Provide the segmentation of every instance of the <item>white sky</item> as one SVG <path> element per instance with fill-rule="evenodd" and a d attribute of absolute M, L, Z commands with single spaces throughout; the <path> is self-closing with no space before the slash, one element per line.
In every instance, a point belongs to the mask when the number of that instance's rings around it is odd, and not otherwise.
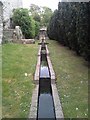
<path fill-rule="evenodd" d="M 57 9 L 58 7 L 58 2 L 61 0 L 22 0 L 23 2 L 23 7 L 25 8 L 29 8 L 30 4 L 35 4 L 39 6 L 46 6 L 52 9 L 53 10 Z"/>

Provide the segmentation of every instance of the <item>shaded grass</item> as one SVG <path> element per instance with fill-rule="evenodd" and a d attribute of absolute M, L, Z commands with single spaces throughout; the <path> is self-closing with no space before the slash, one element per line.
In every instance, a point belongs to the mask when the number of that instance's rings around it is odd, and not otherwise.
<path fill-rule="evenodd" d="M 27 118 L 29 114 L 30 104 L 32 95 L 33 87 L 34 89 L 33 78 L 33 72 L 34 74 L 37 58 L 38 47 L 37 43 L 35 44 L 26 45 L 20 44 L 4 44 L 2 48 L 2 61 L 3 59 L 2 66 L 2 80 L 3 78 L 2 85 L 2 89 L 3 93 L 2 98 L 3 99 L 2 103 L 3 107 L 2 112 L 2 117 L 5 118 Z M 25 77 L 25 73 L 27 73 L 26 75 Z"/>
<path fill-rule="evenodd" d="M 68 48 L 60 45 L 57 41 L 49 40 L 49 44 L 48 47 L 50 52 L 50 56 L 56 75 L 57 79 L 56 82 L 59 94 L 61 101 L 64 114 L 65 118 L 87 118 L 88 116 L 88 69 L 87 64 L 84 60 L 83 58 L 77 56 L 74 52 L 69 50 Z"/>

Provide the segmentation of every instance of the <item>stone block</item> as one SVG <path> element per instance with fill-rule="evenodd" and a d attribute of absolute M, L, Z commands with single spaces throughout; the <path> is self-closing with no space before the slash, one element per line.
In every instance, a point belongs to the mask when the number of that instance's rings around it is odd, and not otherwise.
<path fill-rule="evenodd" d="M 57 119 L 63 118 L 62 119 L 64 118 L 64 114 L 63 113 L 61 104 L 60 99 L 58 95 L 58 92 L 55 84 L 50 85 L 52 86 L 52 92 L 54 103 L 56 116 L 56 120 Z"/>
<path fill-rule="evenodd" d="M 31 103 L 29 116 L 28 117 L 29 119 L 33 118 L 35 120 L 37 119 L 37 110 L 38 98 L 38 94 L 39 86 L 37 84 L 33 92 L 32 97 Z"/>

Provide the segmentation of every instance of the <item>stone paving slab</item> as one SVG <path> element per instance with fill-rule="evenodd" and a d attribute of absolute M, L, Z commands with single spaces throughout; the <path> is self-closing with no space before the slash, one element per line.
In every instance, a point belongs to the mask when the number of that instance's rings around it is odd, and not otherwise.
<path fill-rule="evenodd" d="M 51 78 L 51 80 L 55 80 L 55 73 L 53 69 L 51 61 L 49 56 L 47 56 L 48 65 L 50 70 Z"/>
<path fill-rule="evenodd" d="M 61 104 L 60 101 L 58 94 L 58 92 L 55 84 L 50 85 L 52 86 L 52 92 L 54 103 L 55 108 L 56 118 L 57 120 L 61 118 L 64 118 L 64 117 Z M 63 120 L 64 120 L 65 119 L 63 119 Z"/>
<path fill-rule="evenodd" d="M 41 54 L 41 44 L 39 47 L 38 56 L 42 55 Z"/>
<path fill-rule="evenodd" d="M 39 78 L 40 66 L 40 56 L 38 56 L 37 61 L 37 63 L 35 73 L 34 78 L 34 82 L 37 83 L 39 82 Z"/>
<path fill-rule="evenodd" d="M 39 85 L 36 85 L 36 87 L 33 92 L 31 103 L 30 109 L 30 113 L 28 118 L 33 118 L 33 120 L 36 120 L 37 118 L 37 109 L 38 99 L 38 95 Z"/>
<path fill-rule="evenodd" d="M 46 52 L 48 56 L 50 54 L 48 48 L 46 44 Z"/>

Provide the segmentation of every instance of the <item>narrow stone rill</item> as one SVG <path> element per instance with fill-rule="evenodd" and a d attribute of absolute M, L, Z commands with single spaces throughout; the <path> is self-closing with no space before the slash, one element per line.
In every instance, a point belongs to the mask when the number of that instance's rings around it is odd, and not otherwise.
<path fill-rule="evenodd" d="M 40 71 L 39 84 L 39 88 L 38 103 L 37 116 L 37 120 L 43 118 L 52 118 L 54 120 L 56 119 L 55 114 L 54 103 L 52 94 L 51 81 L 50 77 L 50 73 L 47 61 L 46 53 L 45 49 L 46 50 L 44 47 L 44 43 L 41 49 L 41 62 Z"/>
<path fill-rule="evenodd" d="M 48 78 L 43 78 L 41 79 L 40 80 L 39 89 L 38 104 L 37 119 L 44 118 L 53 118 L 51 119 L 55 120 L 56 117 L 55 116 L 54 101 L 53 102 L 52 91 L 50 81 L 50 79 Z"/>
<path fill-rule="evenodd" d="M 37 63 L 36 68 L 34 79 L 34 83 L 36 83 L 36 87 L 33 94 L 32 99 L 32 101 L 30 111 L 29 118 L 34 118 L 36 120 L 40 120 L 44 118 L 45 119 L 57 120 L 59 118 L 64 118 L 61 105 L 57 90 L 55 83 L 55 74 L 50 60 L 49 53 L 48 49 L 46 44 L 47 44 L 45 40 L 42 39 L 41 43 L 39 43 L 40 46 L 38 55 L 38 59 Z"/>

